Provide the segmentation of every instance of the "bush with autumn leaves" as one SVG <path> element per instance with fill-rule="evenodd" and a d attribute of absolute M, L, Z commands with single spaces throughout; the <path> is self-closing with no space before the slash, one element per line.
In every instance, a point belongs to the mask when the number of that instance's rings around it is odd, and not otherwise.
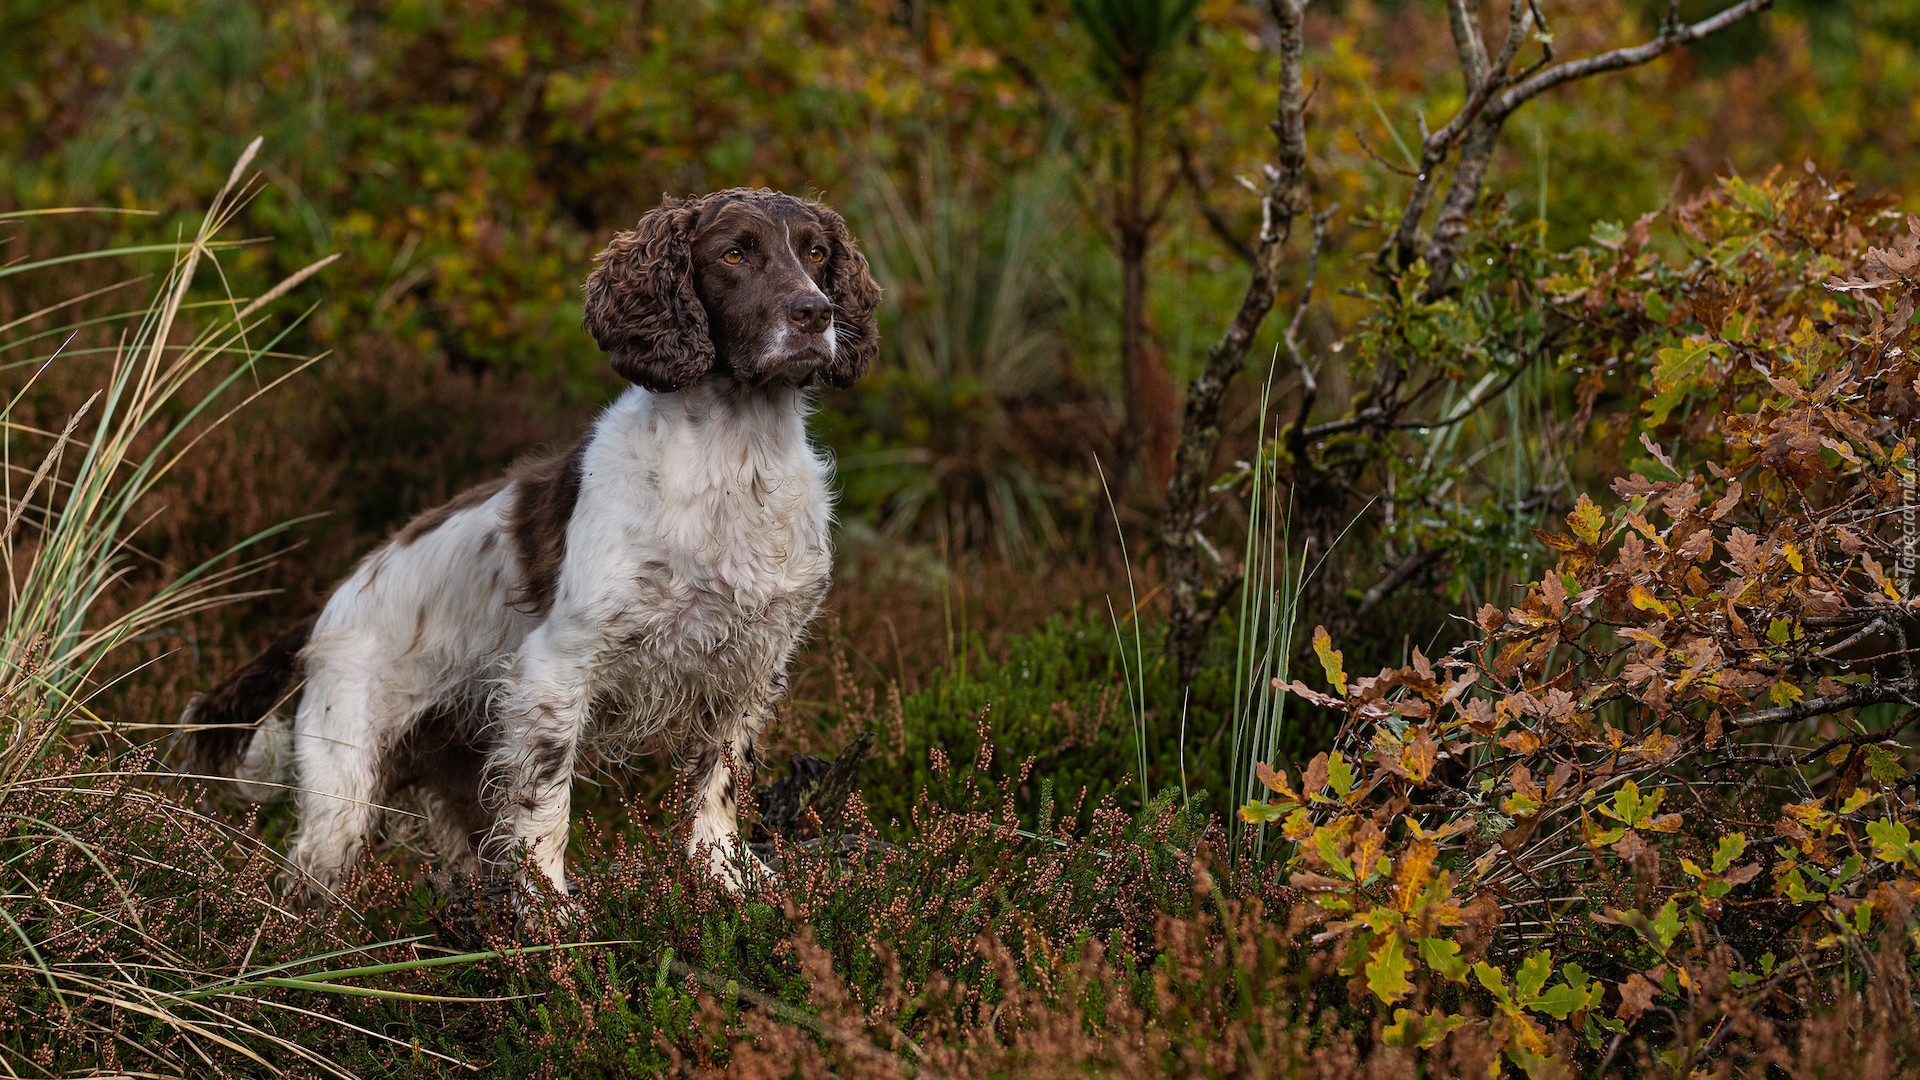
<path fill-rule="evenodd" d="M 1385 1043 L 1431 1049 L 1469 1029 L 1529 1076 L 1615 1068 L 1633 1054 L 1662 1071 L 1782 1065 L 1808 1017 L 1849 1009 L 1855 1027 L 1910 1028 L 1910 965 L 1920 954 L 1920 826 L 1908 729 L 1920 715 L 1913 638 L 1920 630 L 1912 578 L 1919 373 L 1912 319 L 1920 288 L 1920 222 L 1809 170 L 1732 180 L 1626 227 L 1603 227 L 1540 283 L 1565 342 L 1555 361 L 1577 385 L 1586 440 L 1630 464 L 1606 497 L 1580 496 L 1562 531 L 1535 534 L 1557 561 L 1507 607 L 1483 605 L 1465 645 L 1358 678 L 1324 629 L 1314 636 L 1325 688 L 1294 680 L 1284 689 L 1340 724 L 1335 747 L 1295 770 L 1258 769 L 1269 794 L 1241 808 L 1242 819 L 1289 843 L 1283 875 L 1313 914 L 1313 943 L 1335 953 L 1355 1004 L 1373 1010 Z"/>

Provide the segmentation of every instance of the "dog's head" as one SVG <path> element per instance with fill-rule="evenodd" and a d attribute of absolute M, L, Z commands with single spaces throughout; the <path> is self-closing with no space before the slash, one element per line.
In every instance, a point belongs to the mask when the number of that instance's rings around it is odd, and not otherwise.
<path fill-rule="evenodd" d="M 878 347 L 875 309 L 881 294 L 839 214 L 819 203 L 767 190 L 733 189 L 699 197 L 666 199 L 632 230 L 619 233 L 599 256 L 586 284 L 585 325 L 622 377 L 655 392 L 672 392 L 714 373 L 749 386 L 804 385 L 816 377 L 833 386 L 847 387 L 868 367 Z"/>

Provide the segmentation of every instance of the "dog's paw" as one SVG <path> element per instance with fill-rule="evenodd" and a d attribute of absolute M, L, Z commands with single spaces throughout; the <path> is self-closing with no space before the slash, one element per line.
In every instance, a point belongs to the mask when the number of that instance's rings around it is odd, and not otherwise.
<path fill-rule="evenodd" d="M 730 892 L 737 894 L 745 891 L 749 883 L 762 886 L 777 881 L 777 872 L 746 845 L 740 844 L 726 847 L 701 845 L 705 850 L 708 872 Z"/>
<path fill-rule="evenodd" d="M 542 926 L 561 932 L 582 930 L 591 922 L 584 906 L 574 898 L 578 888 L 570 877 L 563 877 L 561 888 L 556 890 L 551 882 L 543 877 L 535 881 L 522 880 L 512 891 L 512 901 L 516 924 L 524 931 Z"/>
<path fill-rule="evenodd" d="M 754 883 L 765 885 L 777 881 L 778 874 L 775 868 L 751 850 L 743 846 L 743 861 L 747 869 L 747 875 Z"/>

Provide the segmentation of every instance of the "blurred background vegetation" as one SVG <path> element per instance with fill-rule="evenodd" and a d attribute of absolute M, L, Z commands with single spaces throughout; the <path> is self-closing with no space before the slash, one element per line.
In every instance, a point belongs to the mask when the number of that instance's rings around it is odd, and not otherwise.
<path fill-rule="evenodd" d="M 1130 702 L 1152 717 L 1154 788 L 1225 766 L 1188 758 L 1189 724 L 1224 755 L 1234 644 L 1228 618 L 1190 689 L 1154 658 L 1155 524 L 1178 397 L 1244 291 L 1270 135 L 1279 41 L 1265 5 L 1227 0 L 1165 4 L 1152 55 L 1129 68 L 1098 5 L 1060 0 L 701 2 L 14 0 L 0 14 L 0 211 L 60 206 L 158 209 L 161 219 L 82 213 L 10 224 L 7 259 L 152 239 L 194 218 L 244 144 L 261 134 L 266 185 L 238 220 L 264 243 L 222 261 L 240 291 L 339 251 L 319 305 L 277 352 L 329 357 L 221 431 L 154 496 L 165 512 L 144 542 L 157 567 L 187 567 L 275 523 L 324 511 L 262 582 L 286 592 L 199 617 L 150 647 L 162 661 L 125 686 L 129 706 L 163 716 L 291 619 L 397 523 L 541 443 L 566 437 L 619 388 L 579 324 L 579 286 L 593 253 L 667 194 L 752 184 L 817 193 L 845 210 L 887 290 L 882 363 L 862 387 L 823 398 L 819 430 L 840 460 L 844 563 L 837 620 L 810 657 L 786 737 L 797 750 L 835 741 L 857 681 L 898 692 L 903 753 L 924 768 L 924 746 L 971 738 L 981 704 L 1000 701 L 997 727 L 1019 750 L 1056 756 L 1060 783 L 1113 788 Z M 1549 92 L 1506 124 L 1487 193 L 1511 223 L 1545 222 L 1546 250 L 1583 242 L 1720 176 L 1811 162 L 1876 190 L 1912 195 L 1920 119 L 1920 11 L 1902 0 L 1784 1 L 1772 11 L 1654 64 Z M 1526 576 L 1537 556 L 1529 530 L 1615 463 L 1550 435 L 1576 410 L 1576 371 L 1535 367 L 1496 403 L 1497 421 L 1424 438 L 1419 515 L 1405 490 L 1273 491 L 1268 528 L 1294 503 L 1328 503 L 1289 543 L 1314 542 L 1312 582 L 1293 579 L 1302 620 L 1332 624 L 1357 668 L 1449 635 L 1449 615 Z M 1320 287 L 1302 325 L 1329 417 L 1353 398 L 1372 255 L 1400 213 L 1424 118 L 1445 118 L 1463 98 L 1441 3 L 1341 0 L 1308 11 L 1309 160 L 1316 205 L 1342 208 L 1327 224 Z M 1574 57 L 1652 37 L 1668 5 L 1652 0 L 1550 5 L 1557 53 Z M 1250 351 L 1254 369 L 1230 397 L 1220 472 L 1254 456 L 1263 385 L 1282 421 L 1299 386 L 1265 371 L 1284 320 L 1276 316 Z M 0 291 L 0 320 L 122 279 L 90 260 Z M 54 430 L 91 384 L 51 373 L 27 409 Z M 1132 607 L 1151 631 L 1129 675 L 1114 640 Z M 25 336 L 0 361 L 21 378 L 59 343 Z M 1239 549 L 1246 510 L 1229 499 L 1214 527 L 1223 549 Z M 1698 19 L 1723 5 L 1684 0 L 1679 14 Z M 1128 304 L 1138 305 L 1138 342 L 1127 344 Z"/>
<path fill-rule="evenodd" d="M 491 1058 L 501 1075 L 636 1075 L 719 1047 L 741 1053 L 741 1021 L 778 1012 L 845 978 L 850 1029 L 897 1020 L 929 1048 L 964 1042 L 939 1014 L 967 1015 L 988 1040 L 1017 979 L 1004 943 L 1039 983 L 1084 962 L 1173 1033 L 1153 1054 L 1308 1047 L 1327 1075 L 1359 1075 L 1357 1064 L 1321 1056 L 1369 1026 L 1348 984 L 1306 957 L 1276 874 L 1280 842 L 1239 830 L 1230 811 L 1260 792 L 1256 763 L 1302 766 L 1330 746 L 1339 718 L 1293 680 L 1386 687 L 1381 664 L 1415 670 L 1501 619 L 1552 568 L 1538 531 L 1609 505 L 1615 478 L 1725 461 L 1724 403 L 1672 346 L 1717 332 L 1727 295 L 1752 295 L 1750 354 L 1796 357 L 1811 347 L 1796 318 L 1920 194 L 1920 9 L 1911 0 L 1789 0 L 1654 63 L 1562 85 L 1512 113 L 1450 271 L 1377 258 L 1402 218 L 1427 129 L 1461 110 L 1467 94 L 1442 0 L 1317 0 L 1303 23 L 1307 205 L 1288 210 L 1276 309 L 1248 349 L 1206 467 L 1204 590 L 1218 616 L 1194 658 L 1172 647 L 1162 523 L 1182 396 L 1240 305 L 1256 262 L 1288 5 L 1229 0 L 12 0 L 0 7 L 0 385 L 9 591 L 0 859 L 33 889 L 0 896 L 0 1059 L 24 1074 L 115 1068 L 114 1047 L 184 1062 L 203 1049 L 171 1010 L 352 952 L 396 988 L 464 998 L 335 997 L 282 1028 L 246 1026 L 340 971 L 212 1017 L 248 1045 L 317 1061 L 304 1045 L 371 1073 Z M 799 855 L 778 894 L 737 903 L 697 876 L 653 827 L 672 816 L 668 771 L 653 760 L 581 784 L 575 874 L 590 906 L 591 936 L 618 944 L 570 966 L 477 953 L 427 969 L 415 934 L 505 948 L 538 926 L 429 889 L 403 822 L 376 841 L 350 905 L 312 918 L 284 910 L 273 888 L 286 810 L 216 811 L 197 791 L 156 782 L 153 747 L 188 697 L 310 612 L 354 562 L 404 521 L 542 444 L 570 438 L 621 388 L 579 325 L 580 283 L 600 247 L 664 194 L 769 185 L 826 198 L 846 213 L 886 289 L 882 357 L 860 386 L 823 395 L 815 425 L 841 483 L 839 577 L 798 663 L 772 761 L 789 752 L 834 755 L 860 730 L 875 734 L 859 807 L 896 848 L 879 863 Z M 1480 3 L 1491 40 L 1508 14 L 1541 10 L 1560 60 L 1649 41 L 1734 0 L 1542 0 L 1537 9 Z M 1092 1061 L 1069 988 L 1055 1047 L 1012 1047 L 1035 1060 Z M 727 995 L 758 986 L 776 1010 L 696 1014 L 689 978 Z M 1620 985 L 1651 954 L 1594 947 L 1594 969 Z M 1907 1038 L 1906 1013 L 1851 1013 L 1879 1038 Z M 336 253 L 268 309 L 239 306 Z M 1489 956 L 1517 963 L 1533 914 Z M 1810 1042 L 1818 1069 L 1873 1075 Z M 146 404 L 132 414 L 94 395 L 118 385 Z M 938 988 L 957 986 L 974 1013 L 952 1013 Z"/>

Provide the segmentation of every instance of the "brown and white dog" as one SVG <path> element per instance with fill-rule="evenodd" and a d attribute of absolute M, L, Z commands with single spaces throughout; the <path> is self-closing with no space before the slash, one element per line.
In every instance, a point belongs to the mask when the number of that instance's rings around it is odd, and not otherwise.
<path fill-rule="evenodd" d="M 589 751 L 617 759 L 662 736 L 693 773 L 691 852 L 732 887 L 741 882 L 732 769 L 750 770 L 793 652 L 824 597 L 831 571 L 829 462 L 810 445 L 806 424 L 813 384 L 849 386 L 875 356 L 878 289 L 840 216 L 821 204 L 765 190 L 738 189 L 667 201 L 609 244 L 586 282 L 585 326 L 631 384 L 571 450 L 524 465 L 417 518 L 359 564 L 319 613 L 185 709 L 191 768 L 234 779 L 243 795 L 263 800 L 291 790 L 298 808 L 289 857 L 315 891 L 331 890 L 395 797 L 422 808 L 431 844 L 449 868 L 471 871 L 508 864 L 524 844 L 537 868 L 563 889 L 572 777 Z"/>

